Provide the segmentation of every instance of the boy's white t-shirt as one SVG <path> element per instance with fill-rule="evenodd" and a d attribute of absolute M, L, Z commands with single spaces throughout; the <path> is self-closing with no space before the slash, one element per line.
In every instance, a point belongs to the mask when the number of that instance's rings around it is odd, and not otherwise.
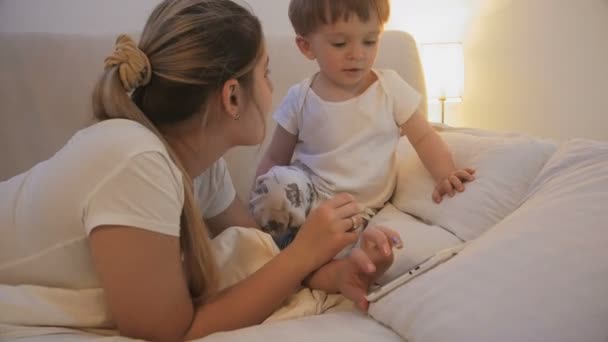
<path fill-rule="evenodd" d="M 130 226 L 176 237 L 180 235 L 180 221 L 184 198 L 182 175 L 179 169 L 172 161 L 162 142 L 149 130 L 136 122 L 120 119 L 112 119 L 95 124 L 76 133 L 68 143 L 51 158 L 38 164 L 28 171 L 0 183 L 0 284 L 13 285 L 24 284 L 73 289 L 99 288 L 100 284 L 92 263 L 87 237 L 94 228 L 103 225 L 115 225 Z M 213 217 L 227 208 L 236 197 L 224 160 L 220 160 L 195 180 L 196 196 L 199 200 L 205 217 Z"/>
<path fill-rule="evenodd" d="M 407 121 L 420 105 L 421 95 L 398 75 L 394 70 L 373 70 L 378 79 L 363 93 L 357 97 L 341 102 L 333 102 L 322 100 L 310 87 L 313 77 L 305 80 L 291 87 L 274 115 L 274 119 L 288 132 L 299 137 L 294 151 L 293 160 L 301 162 L 311 169 L 317 177 L 312 177 L 318 190 L 329 195 L 341 192 L 348 192 L 355 196 L 357 200 L 369 208 L 382 208 L 392 194 L 396 179 L 396 150 L 400 134 L 400 126 Z"/>

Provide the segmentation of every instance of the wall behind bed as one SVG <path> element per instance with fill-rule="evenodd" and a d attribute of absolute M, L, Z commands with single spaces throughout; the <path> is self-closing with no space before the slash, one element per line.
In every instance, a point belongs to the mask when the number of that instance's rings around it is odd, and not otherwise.
<path fill-rule="evenodd" d="M 581 137 L 608 140 L 608 0 L 392 0 L 400 28 L 412 32 L 419 41 L 432 42 L 462 40 L 465 47 L 465 94 L 459 116 L 447 116 L 447 124 L 505 131 L 521 131 L 540 136 L 562 139 Z M 0 31 L 27 31 L 96 33 L 105 32 L 136 31 L 141 28 L 147 16 L 158 0 L 0 0 Z M 289 0 L 246 0 L 260 17 L 267 32 L 293 34 L 286 15 Z M 430 23 L 431 32 L 418 26 L 421 22 Z"/>
<path fill-rule="evenodd" d="M 608 0 L 484 0 L 472 21 L 470 32 L 466 38 L 465 64 L 465 95 L 462 114 L 454 123 L 460 125 L 511 131 L 525 131 L 531 134 L 561 139 L 580 137 L 608 140 Z"/>
<path fill-rule="evenodd" d="M 0 32 L 41 32 L 72 33 L 104 33 L 141 31 L 150 12 L 161 0 L 0 0 Z M 262 20 L 266 31 L 279 32 L 286 30 L 292 31 L 286 14 L 289 2 L 285 0 L 234 0 L 238 2 L 249 5 Z"/>

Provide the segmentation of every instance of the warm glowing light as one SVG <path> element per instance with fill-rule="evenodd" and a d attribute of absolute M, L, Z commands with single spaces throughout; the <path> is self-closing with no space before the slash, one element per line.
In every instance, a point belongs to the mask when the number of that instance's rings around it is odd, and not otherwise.
<path fill-rule="evenodd" d="M 420 53 L 423 66 L 427 90 L 427 95 L 429 99 L 438 99 L 442 97 L 451 98 L 462 97 L 464 88 L 464 60 L 462 43 L 439 43 L 437 44 L 421 44 L 420 49 Z"/>
<path fill-rule="evenodd" d="M 482 2 L 485 0 L 391 0 L 391 14 L 388 22 L 385 27 L 388 30 L 396 30 L 408 32 L 415 38 L 418 43 L 448 42 L 455 41 L 463 41 L 467 35 L 472 14 L 475 8 L 477 2 Z"/>

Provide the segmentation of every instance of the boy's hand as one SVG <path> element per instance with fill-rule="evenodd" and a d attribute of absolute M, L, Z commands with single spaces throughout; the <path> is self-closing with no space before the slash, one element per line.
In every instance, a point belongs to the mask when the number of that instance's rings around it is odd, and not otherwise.
<path fill-rule="evenodd" d="M 469 182 L 475 180 L 475 170 L 471 168 L 464 168 L 466 169 L 455 170 L 450 173 L 444 178 L 438 182 L 436 186 L 432 195 L 433 200 L 437 203 L 441 203 L 443 196 L 447 194 L 449 197 L 453 197 L 456 193 L 456 191 L 461 192 L 465 191 L 464 183 Z"/>
<path fill-rule="evenodd" d="M 325 201 L 311 211 L 304 224 L 300 227 L 299 231 L 294 240 L 287 248 L 293 251 L 300 256 L 302 261 L 309 263 L 311 271 L 315 270 L 325 264 L 338 254 L 345 247 L 356 242 L 358 238 L 358 234 L 352 231 L 353 227 L 360 223 L 361 218 L 357 218 L 359 214 L 363 211 L 363 206 L 357 202 L 352 195 L 345 193 L 340 193 L 330 199 Z"/>
<path fill-rule="evenodd" d="M 398 233 L 383 227 L 368 227 L 362 234 L 361 245 L 353 250 L 349 257 L 340 261 L 337 268 L 337 288 L 345 297 L 353 301 L 358 308 L 366 312 L 369 304 L 365 297 L 368 292 L 369 286 L 385 272 L 393 262 L 393 258 L 392 247 L 401 248 L 403 245 Z"/>

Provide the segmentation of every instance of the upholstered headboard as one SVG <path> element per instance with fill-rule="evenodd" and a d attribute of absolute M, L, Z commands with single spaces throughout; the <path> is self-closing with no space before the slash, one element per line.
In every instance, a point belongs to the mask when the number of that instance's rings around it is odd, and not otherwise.
<path fill-rule="evenodd" d="M 31 167 L 36 163 L 49 157 L 63 145 L 76 130 L 92 122 L 91 105 L 91 94 L 93 86 L 103 67 L 103 60 L 112 50 L 115 36 L 35 33 L 0 33 L 0 133 L 0 180 L 5 180 Z M 317 65 L 301 56 L 296 47 L 292 36 L 269 35 L 267 41 L 271 61 L 272 77 L 275 88 L 273 99 L 275 105 L 279 103 L 289 86 L 314 72 Z M 412 37 L 404 32 L 388 31 L 383 36 L 376 67 L 394 69 L 416 89 L 424 92 L 424 82 L 416 45 Z M 236 188 L 241 197 L 246 194 L 253 179 L 255 168 L 265 146 L 261 147 L 243 147 L 230 151 L 227 158 Z M 274 128 L 269 115 L 268 141 Z"/>

